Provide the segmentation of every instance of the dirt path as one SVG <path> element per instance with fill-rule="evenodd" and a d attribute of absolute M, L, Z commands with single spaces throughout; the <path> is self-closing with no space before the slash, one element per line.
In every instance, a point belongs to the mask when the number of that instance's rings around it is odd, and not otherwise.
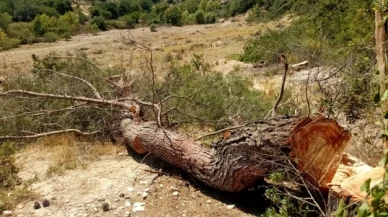
<path fill-rule="evenodd" d="M 113 30 L 105 32 L 101 32 L 96 35 L 86 34 L 74 36 L 71 40 L 45 44 L 37 44 L 27 45 L 8 51 L 0 52 L 0 74 L 7 75 L 30 70 L 32 66 L 32 54 L 43 57 L 53 52 L 59 55 L 73 54 L 81 51 L 86 53 L 90 59 L 94 59 L 97 63 L 111 67 L 124 64 L 131 55 L 132 48 L 127 44 L 129 38 L 134 39 L 152 48 L 156 57 L 156 65 L 162 66 L 165 61 L 166 54 L 180 54 L 183 62 L 189 61 L 194 53 L 203 54 L 206 61 L 213 62 L 223 58 L 227 58 L 231 55 L 241 53 L 243 47 L 247 40 L 255 38 L 258 31 L 265 31 L 271 29 L 276 29 L 278 23 L 282 23 L 283 27 L 288 26 L 292 21 L 288 16 L 278 21 L 274 21 L 261 24 L 249 25 L 244 21 L 244 17 L 238 17 L 221 23 L 205 25 L 195 25 L 179 27 L 159 27 L 157 32 L 152 32 L 147 28 L 139 28 L 131 30 Z M 223 61 L 218 64 L 227 64 L 227 61 Z"/>

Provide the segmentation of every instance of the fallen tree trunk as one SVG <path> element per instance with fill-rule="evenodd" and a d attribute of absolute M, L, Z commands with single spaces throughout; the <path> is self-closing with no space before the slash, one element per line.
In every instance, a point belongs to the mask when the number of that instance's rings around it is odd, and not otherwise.
<path fill-rule="evenodd" d="M 342 153 L 349 141 L 350 135 L 339 126 L 335 121 L 327 119 L 321 117 L 313 120 L 309 118 L 280 118 L 267 121 L 256 121 L 244 127 L 225 133 L 223 138 L 213 143 L 211 147 L 205 147 L 180 135 L 162 128 L 158 128 L 156 124 L 147 122 L 143 123 L 136 123 L 128 119 L 122 121 L 121 128 L 128 145 L 140 154 L 150 152 L 164 160 L 188 172 L 201 181 L 217 189 L 232 192 L 238 192 L 249 188 L 269 173 L 282 170 L 290 167 L 290 161 L 298 162 L 298 168 L 301 173 L 307 173 L 309 178 L 321 187 L 326 188 L 340 164 Z"/>

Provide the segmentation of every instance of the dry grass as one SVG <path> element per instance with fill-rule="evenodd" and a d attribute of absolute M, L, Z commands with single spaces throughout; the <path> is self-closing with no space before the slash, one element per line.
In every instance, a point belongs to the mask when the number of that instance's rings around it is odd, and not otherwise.
<path fill-rule="evenodd" d="M 14 208 L 19 204 L 25 201 L 30 201 L 39 198 L 39 194 L 38 194 L 30 188 L 30 185 L 23 185 L 23 186 L 15 188 L 15 189 L 7 191 L 0 191 L 0 212 L 1 214 L 3 210 L 10 210 Z"/>
<path fill-rule="evenodd" d="M 46 175 L 51 176 L 57 174 L 62 174 L 67 170 L 79 168 L 83 169 L 86 168 L 89 163 L 100 159 L 101 156 L 106 155 L 113 155 L 118 153 L 123 148 L 108 142 L 96 142 L 80 141 L 72 135 L 60 135 L 56 136 L 44 137 L 29 145 L 23 150 L 21 154 L 25 153 L 29 155 L 29 158 L 24 163 L 29 160 L 37 160 L 46 162 L 48 166 L 46 173 Z M 35 151 L 39 149 L 39 153 Z M 21 162 L 22 166 L 23 162 Z"/>

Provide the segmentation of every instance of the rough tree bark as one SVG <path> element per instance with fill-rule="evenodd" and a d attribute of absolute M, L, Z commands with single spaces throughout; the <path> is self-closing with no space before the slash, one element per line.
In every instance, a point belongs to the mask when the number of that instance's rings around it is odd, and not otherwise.
<path fill-rule="evenodd" d="M 336 122 L 322 118 L 314 120 L 307 118 L 279 118 L 266 121 L 257 121 L 235 130 L 224 133 L 224 137 L 213 143 L 210 148 L 202 146 L 178 134 L 158 127 L 153 123 L 136 123 L 128 119 L 122 121 L 121 128 L 128 145 L 141 155 L 150 152 L 164 160 L 188 172 L 201 181 L 219 190 L 234 192 L 242 191 L 251 187 L 268 173 L 290 168 L 290 152 L 293 153 L 293 158 L 299 163 L 301 171 L 306 173 L 323 186 L 327 186 L 327 183 L 320 183 L 321 180 L 331 180 L 333 175 L 332 171 L 338 168 L 340 161 L 340 157 L 334 157 L 330 151 L 323 148 L 332 146 L 334 151 L 338 146 L 342 150 L 348 142 L 350 137 Z M 313 156 L 314 152 L 330 158 L 328 165 L 319 165 L 319 171 L 314 169 L 317 162 L 323 162 L 320 158 L 301 156 L 300 147 L 307 150 L 309 155 Z M 307 130 L 311 133 L 306 134 Z"/>

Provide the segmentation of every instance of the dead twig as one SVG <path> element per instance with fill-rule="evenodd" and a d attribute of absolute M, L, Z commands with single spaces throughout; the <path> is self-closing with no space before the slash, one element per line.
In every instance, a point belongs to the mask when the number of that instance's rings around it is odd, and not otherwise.
<path fill-rule="evenodd" d="M 271 113 L 272 111 L 272 117 L 275 117 L 276 115 L 276 111 L 279 104 L 283 97 L 284 93 L 284 91 L 286 80 L 288 68 L 288 63 L 286 58 L 285 55 L 281 55 L 280 58 L 281 62 L 285 63 L 284 64 L 284 71 L 282 81 L 282 83 L 279 95 L 273 107 Z"/>
<path fill-rule="evenodd" d="M 87 132 L 83 132 L 77 129 L 66 129 L 64 130 L 52 131 L 44 133 L 38 133 L 28 132 L 28 134 L 32 134 L 33 135 L 15 136 L 0 136 L 0 140 L 9 140 L 28 139 L 34 139 L 42 137 L 60 134 L 70 133 L 74 133 L 81 136 L 92 136 L 97 134 L 102 131 Z"/>
<path fill-rule="evenodd" d="M 58 72 L 54 70 L 48 69 L 36 69 L 35 67 L 36 70 L 41 71 L 45 71 L 54 73 L 61 76 L 77 80 L 82 82 L 88 86 L 93 92 L 96 97 L 96 98 L 101 99 L 101 97 L 96 88 L 89 82 L 84 79 L 83 79 L 79 77 L 70 75 L 63 73 Z"/>
<path fill-rule="evenodd" d="M 13 95 L 22 95 L 39 97 L 46 98 L 59 99 L 66 100 L 70 100 L 84 102 L 98 104 L 105 105 L 109 105 L 129 110 L 132 108 L 129 104 L 116 101 L 117 100 L 112 100 L 98 99 L 79 96 L 74 96 L 64 95 L 45 93 L 40 93 L 31 91 L 21 90 L 10 90 L 5 92 L 0 92 L 0 97 L 8 96 Z"/>

